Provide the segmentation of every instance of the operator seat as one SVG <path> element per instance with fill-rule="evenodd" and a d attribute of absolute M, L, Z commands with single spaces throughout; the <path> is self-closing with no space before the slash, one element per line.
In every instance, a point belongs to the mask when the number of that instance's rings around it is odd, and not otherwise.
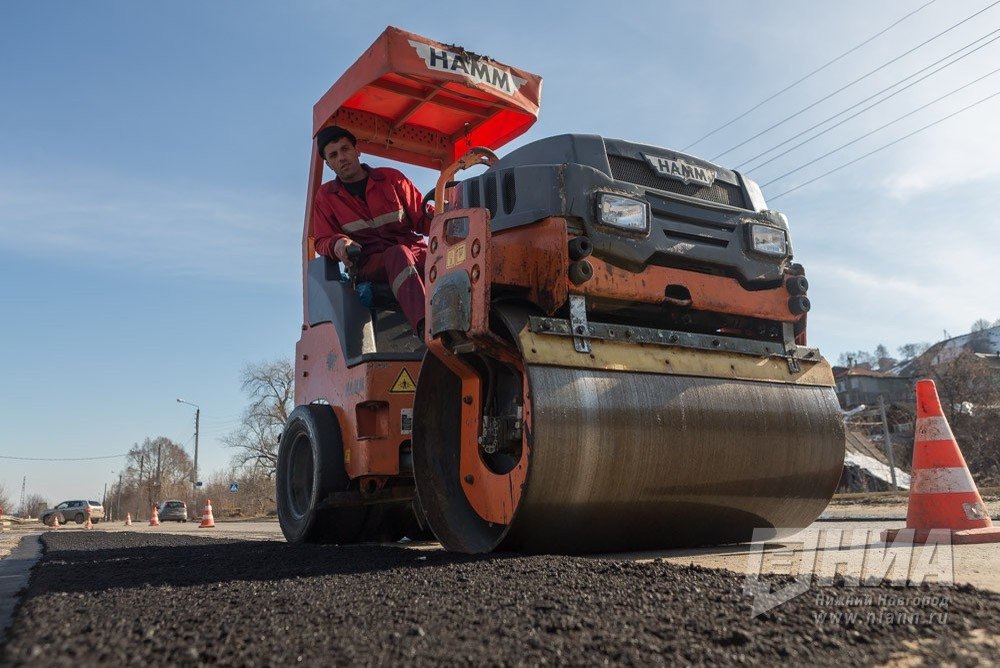
<path fill-rule="evenodd" d="M 310 326 L 331 322 L 339 338 L 347 366 L 374 360 L 421 360 L 425 350 L 422 340 L 414 334 L 388 284 L 367 282 L 352 286 L 339 261 L 326 256 L 319 256 L 309 262 L 307 270 L 307 319 Z"/>

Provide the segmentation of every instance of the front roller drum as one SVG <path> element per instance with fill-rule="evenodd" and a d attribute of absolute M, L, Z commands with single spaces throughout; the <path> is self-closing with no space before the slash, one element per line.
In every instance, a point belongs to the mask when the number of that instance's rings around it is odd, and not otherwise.
<path fill-rule="evenodd" d="M 571 553 L 735 543 L 749 541 L 754 529 L 807 527 L 826 506 L 838 482 L 843 464 L 844 438 L 833 388 L 782 383 L 536 365 L 527 365 L 531 421 L 525 430 L 524 462 L 527 470 L 512 520 L 506 524 L 486 521 L 471 505 L 459 472 L 461 389 L 457 376 L 430 354 L 422 369 L 415 402 L 414 465 L 418 492 L 432 529 L 448 550 L 474 553 L 502 549 L 536 552 Z"/>

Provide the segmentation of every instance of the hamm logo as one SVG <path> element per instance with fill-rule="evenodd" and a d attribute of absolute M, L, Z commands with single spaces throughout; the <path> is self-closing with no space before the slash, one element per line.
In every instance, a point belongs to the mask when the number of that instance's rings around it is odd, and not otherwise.
<path fill-rule="evenodd" d="M 488 62 L 474 57 L 468 54 L 462 54 L 436 49 L 425 43 L 409 40 L 410 45 L 414 47 L 418 54 L 430 69 L 440 71 L 461 74 L 474 83 L 487 85 L 511 96 L 515 95 L 526 80 L 516 76 L 507 70 L 496 67 Z"/>
<path fill-rule="evenodd" d="M 679 180 L 686 184 L 695 183 L 707 187 L 712 185 L 717 175 L 715 171 L 696 165 L 690 164 L 681 159 L 674 159 L 643 154 L 646 159 L 657 173 L 662 176 Z"/>

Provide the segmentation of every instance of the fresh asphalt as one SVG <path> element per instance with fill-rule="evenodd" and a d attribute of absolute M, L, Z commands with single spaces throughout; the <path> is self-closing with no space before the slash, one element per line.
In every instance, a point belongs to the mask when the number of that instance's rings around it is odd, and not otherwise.
<path fill-rule="evenodd" d="M 151 533 L 75 531 L 42 535 L 44 549 L 0 653 L 0 665 L 272 665 L 603 664 L 792 662 L 828 665 L 868 665 L 906 656 L 961 665 L 997 657 L 996 629 L 1000 616 L 1000 596 L 969 587 L 875 588 L 816 587 L 755 618 L 740 574 L 652 561 L 641 562 L 575 557 L 500 554 L 472 557 L 394 545 L 348 546 L 296 546 L 274 541 L 231 540 Z M 772 577 L 767 581 L 776 588 L 791 583 L 789 578 Z M 886 609 L 903 620 L 886 619 Z"/>

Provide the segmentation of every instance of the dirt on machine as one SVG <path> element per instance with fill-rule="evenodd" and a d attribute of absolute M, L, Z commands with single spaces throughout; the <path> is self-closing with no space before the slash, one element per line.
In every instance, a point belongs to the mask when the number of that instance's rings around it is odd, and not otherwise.
<path fill-rule="evenodd" d="M 337 124 L 357 135 L 360 152 L 440 171 L 423 278 L 427 294 L 425 331 L 415 336 L 386 285 L 355 285 L 336 260 L 315 254 L 311 225 L 313 196 L 322 183 L 323 161 L 312 152 L 303 240 L 303 324 L 296 350 L 295 407 L 278 446 L 277 499 L 281 528 L 289 542 L 349 543 L 435 537 L 448 550 L 471 553 L 505 550 L 560 553 L 599 552 L 745 542 L 757 528 L 806 527 L 823 511 L 837 486 L 844 457 L 844 434 L 830 364 L 806 342 L 807 282 L 803 266 L 794 262 L 787 218 L 767 207 L 759 187 L 743 174 L 661 146 L 583 133 L 537 139 L 499 157 L 494 152 L 526 132 L 538 118 L 542 78 L 464 49 L 389 27 L 314 106 L 313 132 Z"/>

